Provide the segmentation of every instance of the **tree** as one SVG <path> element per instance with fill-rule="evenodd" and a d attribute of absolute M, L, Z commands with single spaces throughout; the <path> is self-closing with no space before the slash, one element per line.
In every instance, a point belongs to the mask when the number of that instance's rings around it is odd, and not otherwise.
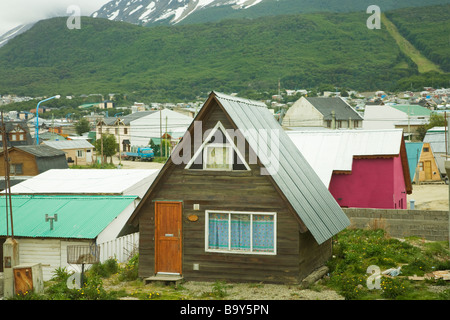
<path fill-rule="evenodd" d="M 446 126 L 446 120 L 444 116 L 439 114 L 432 113 L 430 116 L 430 120 L 428 124 L 420 126 L 417 129 L 418 139 L 422 142 L 428 130 L 434 127 L 437 127 Z"/>
<path fill-rule="evenodd" d="M 95 145 L 96 153 L 101 156 L 102 150 L 103 149 L 103 159 L 104 157 L 103 162 L 106 163 L 107 157 L 110 157 L 110 163 L 112 163 L 112 157 L 116 154 L 118 146 L 118 143 L 117 143 L 114 135 L 110 134 L 103 134 L 102 138 L 97 140 L 96 139 Z M 102 140 L 103 142 L 103 147 L 102 149 Z"/>
<path fill-rule="evenodd" d="M 75 124 L 75 128 L 78 135 L 81 136 L 83 133 L 91 131 L 90 130 L 90 125 L 89 121 L 85 118 L 82 118 Z"/>

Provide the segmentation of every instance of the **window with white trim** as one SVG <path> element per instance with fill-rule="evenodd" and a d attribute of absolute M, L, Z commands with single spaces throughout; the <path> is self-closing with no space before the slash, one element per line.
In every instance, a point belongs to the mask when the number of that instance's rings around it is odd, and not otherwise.
<path fill-rule="evenodd" d="M 201 146 L 197 150 L 186 166 L 185 169 L 220 171 L 249 171 L 251 170 L 244 157 L 234 142 L 234 140 L 227 131 L 220 121 L 219 121 L 204 140 Z"/>
<path fill-rule="evenodd" d="M 218 211 L 206 211 L 206 223 L 205 250 L 209 252 L 236 253 L 263 254 L 276 254 L 276 213 L 256 212 Z"/>
<path fill-rule="evenodd" d="M 203 164 L 203 168 L 209 170 L 232 170 L 233 164 L 233 159 L 232 157 L 233 151 L 231 146 L 226 144 L 210 144 L 205 146 L 204 151 L 203 160 L 204 158 Z"/>

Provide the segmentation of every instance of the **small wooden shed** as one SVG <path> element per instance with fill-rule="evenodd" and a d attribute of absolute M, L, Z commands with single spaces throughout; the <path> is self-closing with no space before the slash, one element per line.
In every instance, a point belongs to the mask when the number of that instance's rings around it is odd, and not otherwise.
<path fill-rule="evenodd" d="M 437 161 L 433 151 L 430 143 L 424 142 L 406 142 L 406 149 L 408 156 L 408 161 L 410 165 L 410 171 L 411 181 L 417 183 L 429 181 L 438 181 L 442 180 Z"/>
<path fill-rule="evenodd" d="M 331 238 L 349 225 L 349 220 L 327 189 L 263 103 L 212 92 L 129 220 L 130 224 L 139 227 L 140 236 L 139 251 L 140 255 L 139 274 L 143 278 L 170 274 L 181 276 L 186 280 L 207 281 L 223 280 L 233 282 L 297 283 L 326 262 L 331 256 L 332 243 Z"/>
<path fill-rule="evenodd" d="M 13 176 L 34 176 L 44 172 L 50 169 L 60 169 L 69 168 L 65 157 L 65 153 L 49 146 L 43 145 L 25 145 L 23 146 L 17 146 L 8 148 L 8 152 L 10 160 L 10 174 Z M 4 164 L 4 151 L 0 151 L 0 162 Z M 0 166 L 0 175 L 4 177 L 5 173 L 4 166 Z"/>

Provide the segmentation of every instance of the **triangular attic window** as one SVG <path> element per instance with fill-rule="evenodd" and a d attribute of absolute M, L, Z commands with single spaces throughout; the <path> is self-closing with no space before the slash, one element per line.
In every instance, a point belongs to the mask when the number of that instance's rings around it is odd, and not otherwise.
<path fill-rule="evenodd" d="M 234 143 L 232 139 L 220 121 L 219 121 L 205 140 L 188 163 L 184 169 L 212 170 L 217 171 L 229 171 L 250 170 L 250 168 L 239 150 Z"/>

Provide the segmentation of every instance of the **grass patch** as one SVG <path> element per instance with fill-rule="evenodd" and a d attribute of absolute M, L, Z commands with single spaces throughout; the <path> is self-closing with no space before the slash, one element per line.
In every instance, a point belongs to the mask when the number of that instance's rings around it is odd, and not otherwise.
<path fill-rule="evenodd" d="M 408 278 L 413 275 L 422 276 L 437 270 L 450 270 L 450 258 L 447 242 L 432 242 L 417 238 L 397 239 L 391 238 L 382 230 L 347 229 L 339 233 L 333 240 L 333 256 L 328 262 L 329 274 L 309 289 L 317 292 L 333 290 L 348 300 L 450 300 L 450 281 L 430 279 L 417 281 Z M 248 299 L 252 299 L 250 291 L 256 291 L 266 286 L 262 283 L 238 284 L 229 284 L 223 281 L 217 281 L 213 283 L 200 284 L 200 289 L 192 287 L 186 283 L 174 287 L 156 283 L 146 284 L 138 277 L 139 254 L 135 254 L 126 264 L 119 264 L 114 258 L 95 265 L 86 272 L 84 286 L 80 289 L 68 289 L 67 280 L 71 274 L 64 268 L 55 269 L 53 279 L 45 283 L 45 293 L 40 295 L 31 292 L 12 298 L 16 300 L 116 300 L 122 298 L 144 300 L 180 300 L 193 299 L 216 300 L 233 299 L 233 292 L 238 288 L 250 288 Z M 369 284 L 377 283 L 368 272 L 369 266 L 378 266 L 380 273 L 391 268 L 400 268 L 401 274 L 392 277 L 382 276 L 379 280 L 379 288 L 370 289 Z M 301 290 L 290 293 L 290 298 L 296 299 L 302 296 Z"/>
<path fill-rule="evenodd" d="M 413 281 L 407 277 L 416 275 L 420 277 L 437 270 L 448 270 L 450 265 L 448 246 L 445 242 L 422 242 L 416 239 L 402 240 L 389 238 L 383 230 L 344 230 L 334 239 L 333 258 L 327 263 L 330 270 L 330 276 L 325 285 L 335 290 L 349 300 L 372 299 L 385 299 L 394 300 L 411 299 L 418 300 L 441 299 L 448 293 L 428 291 L 427 287 L 436 285 L 439 281 Z M 378 287 L 376 286 L 375 277 L 368 273 L 368 267 L 377 266 L 380 273 L 388 269 L 400 267 L 400 274 L 396 276 L 381 276 Z M 440 280 L 441 285 L 450 289 L 450 283 Z M 377 288 L 369 288 L 369 282 Z"/>

